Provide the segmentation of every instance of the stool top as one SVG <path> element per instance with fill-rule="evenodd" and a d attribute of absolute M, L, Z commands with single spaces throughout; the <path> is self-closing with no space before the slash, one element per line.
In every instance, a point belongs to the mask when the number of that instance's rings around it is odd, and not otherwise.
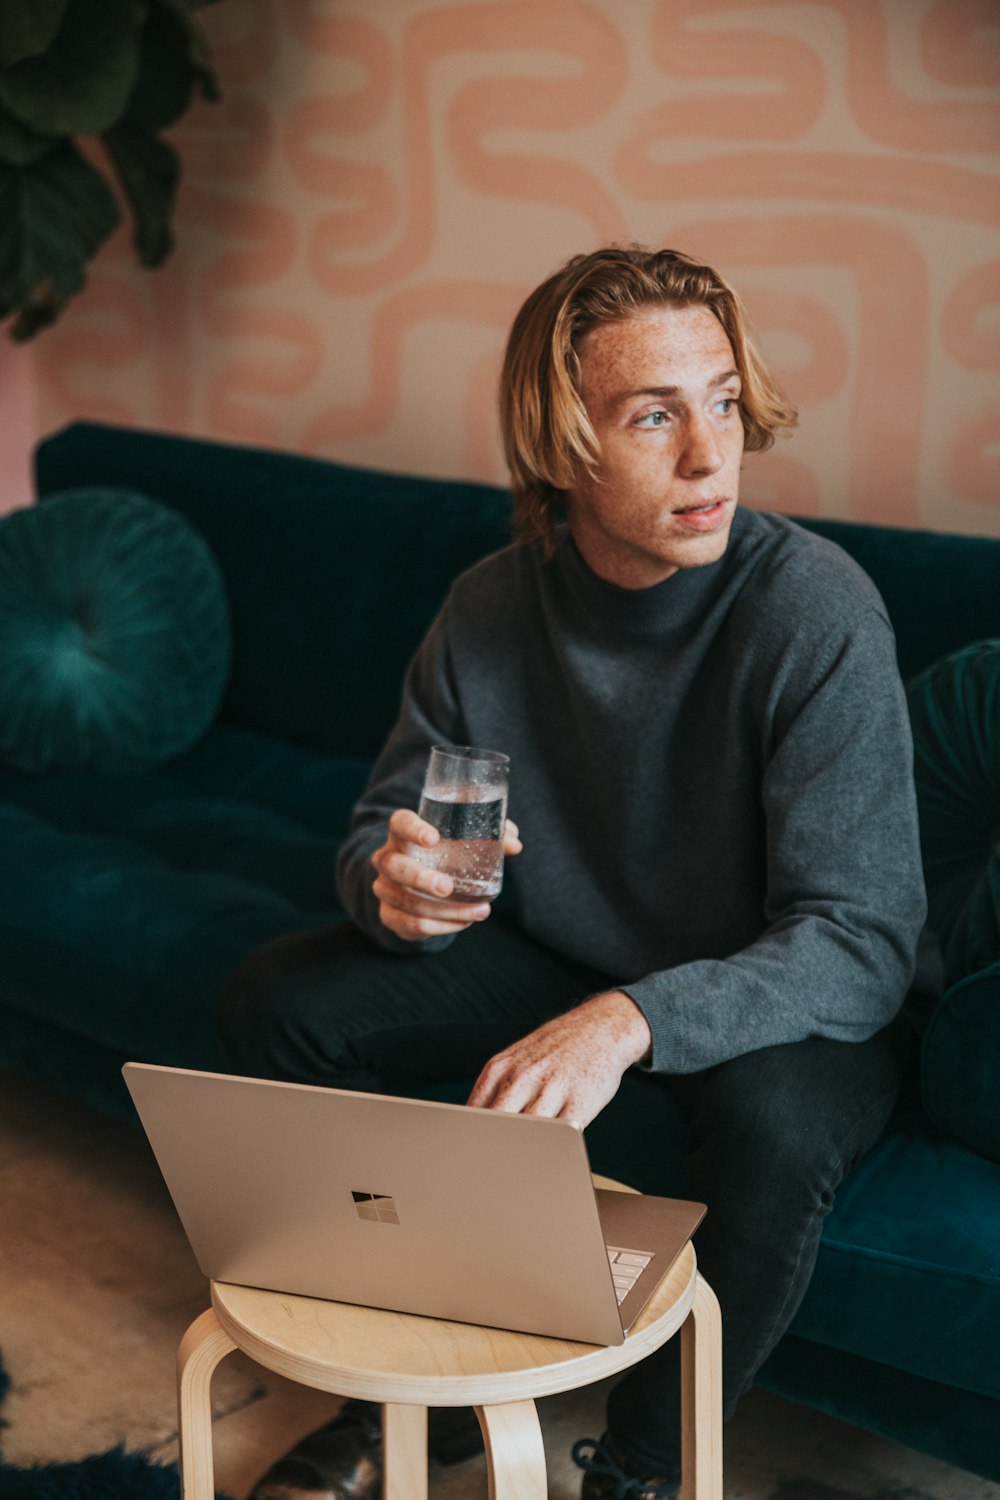
<path fill-rule="evenodd" d="M 258 1363 L 302 1384 L 346 1396 L 374 1401 L 435 1405 L 484 1405 L 530 1399 L 583 1386 L 630 1367 L 665 1343 L 684 1322 L 694 1300 L 697 1271 L 694 1249 L 689 1242 L 661 1282 L 623 1344 L 606 1347 L 216 1282 L 211 1283 L 212 1302 L 221 1325 L 237 1345 Z M 606 1188 L 620 1185 L 599 1179 Z"/>

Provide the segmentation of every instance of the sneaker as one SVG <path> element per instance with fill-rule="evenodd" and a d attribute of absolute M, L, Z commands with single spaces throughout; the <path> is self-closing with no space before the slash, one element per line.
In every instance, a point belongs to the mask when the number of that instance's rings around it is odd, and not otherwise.
<path fill-rule="evenodd" d="M 376 1404 L 349 1399 L 336 1418 L 304 1439 L 268 1471 L 252 1490 L 250 1500 L 378 1500 L 382 1493 L 382 1453 L 381 1410 Z"/>
<path fill-rule="evenodd" d="M 249 1500 L 381 1500 L 383 1489 L 383 1464 L 381 1407 L 374 1403 L 354 1399 L 346 1401 L 337 1417 L 301 1441 L 262 1478 L 253 1489 Z M 428 1446 L 430 1454 L 443 1465 L 455 1465 L 483 1453 L 484 1445 L 478 1421 L 470 1408 L 433 1408 L 428 1413 Z"/>
<path fill-rule="evenodd" d="M 676 1484 L 661 1477 L 641 1475 L 628 1463 L 624 1455 L 607 1433 L 600 1442 L 590 1439 L 579 1440 L 572 1449 L 573 1462 L 585 1473 L 581 1491 L 581 1500 L 671 1500 L 677 1493 Z"/>

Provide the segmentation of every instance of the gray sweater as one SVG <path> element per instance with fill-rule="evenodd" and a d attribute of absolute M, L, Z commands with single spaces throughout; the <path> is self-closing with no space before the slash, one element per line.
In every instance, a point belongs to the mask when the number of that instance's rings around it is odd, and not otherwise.
<path fill-rule="evenodd" d="M 384 841 L 391 811 L 417 805 L 430 744 L 463 743 L 503 751 L 511 757 L 510 815 L 520 826 L 525 851 L 506 865 L 516 919 L 535 939 L 606 974 L 638 1004 L 652 1028 L 654 1072 L 697 1071 L 754 1049 L 815 1036 L 863 1041 L 893 1018 L 906 992 L 925 911 L 907 713 L 885 608 L 870 581 L 841 550 L 783 518 L 739 508 L 723 559 L 640 591 L 621 590 L 592 573 L 564 527 L 550 564 L 535 547 L 511 546 L 459 577 L 408 672 L 400 716 L 361 799 L 338 863 L 338 892 L 353 921 L 387 949 L 415 951 L 381 926 L 372 889 L 371 853 Z M 418 945 L 432 952 L 457 936 Z"/>

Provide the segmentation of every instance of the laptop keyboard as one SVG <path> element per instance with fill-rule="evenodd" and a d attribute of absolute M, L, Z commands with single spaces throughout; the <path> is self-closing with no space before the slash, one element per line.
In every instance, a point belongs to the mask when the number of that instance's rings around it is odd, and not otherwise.
<path fill-rule="evenodd" d="M 606 1245 L 618 1305 L 620 1306 L 629 1292 L 634 1286 L 642 1272 L 653 1257 L 652 1253 Z"/>

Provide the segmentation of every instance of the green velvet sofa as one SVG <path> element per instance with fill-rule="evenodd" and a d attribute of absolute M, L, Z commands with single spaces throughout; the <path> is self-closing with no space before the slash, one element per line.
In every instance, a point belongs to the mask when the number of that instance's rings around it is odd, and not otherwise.
<path fill-rule="evenodd" d="M 57 492 L 95 487 L 135 491 L 177 511 L 208 545 L 224 587 L 232 658 L 218 714 L 188 748 L 137 770 L 0 768 L 0 1062 L 110 1110 L 130 1111 L 118 1070 L 126 1058 L 211 1069 L 224 1067 L 213 1029 L 213 1000 L 228 971 L 252 948 L 276 935 L 334 917 L 333 860 L 351 808 L 395 713 L 405 665 L 456 573 L 508 539 L 508 497 L 488 486 L 388 475 L 283 454 L 80 422 L 40 444 L 36 474 L 43 509 Z M 893 1124 L 841 1191 L 828 1218 L 815 1277 L 795 1323 L 759 1377 L 763 1386 L 1000 1481 L 1000 957 L 987 920 L 978 918 L 977 966 L 914 997 L 913 1069 Z M 896 628 L 901 669 L 908 680 L 970 643 L 1000 639 L 1000 541 L 816 521 L 858 560 L 881 589 Z M 593 1165 L 650 1190 L 683 1192 L 680 1127 L 654 1082 L 632 1075 L 589 1133 Z M 1000 693 L 979 703 L 996 735 L 979 746 L 984 775 L 966 818 L 983 874 L 976 899 L 1000 911 Z"/>

